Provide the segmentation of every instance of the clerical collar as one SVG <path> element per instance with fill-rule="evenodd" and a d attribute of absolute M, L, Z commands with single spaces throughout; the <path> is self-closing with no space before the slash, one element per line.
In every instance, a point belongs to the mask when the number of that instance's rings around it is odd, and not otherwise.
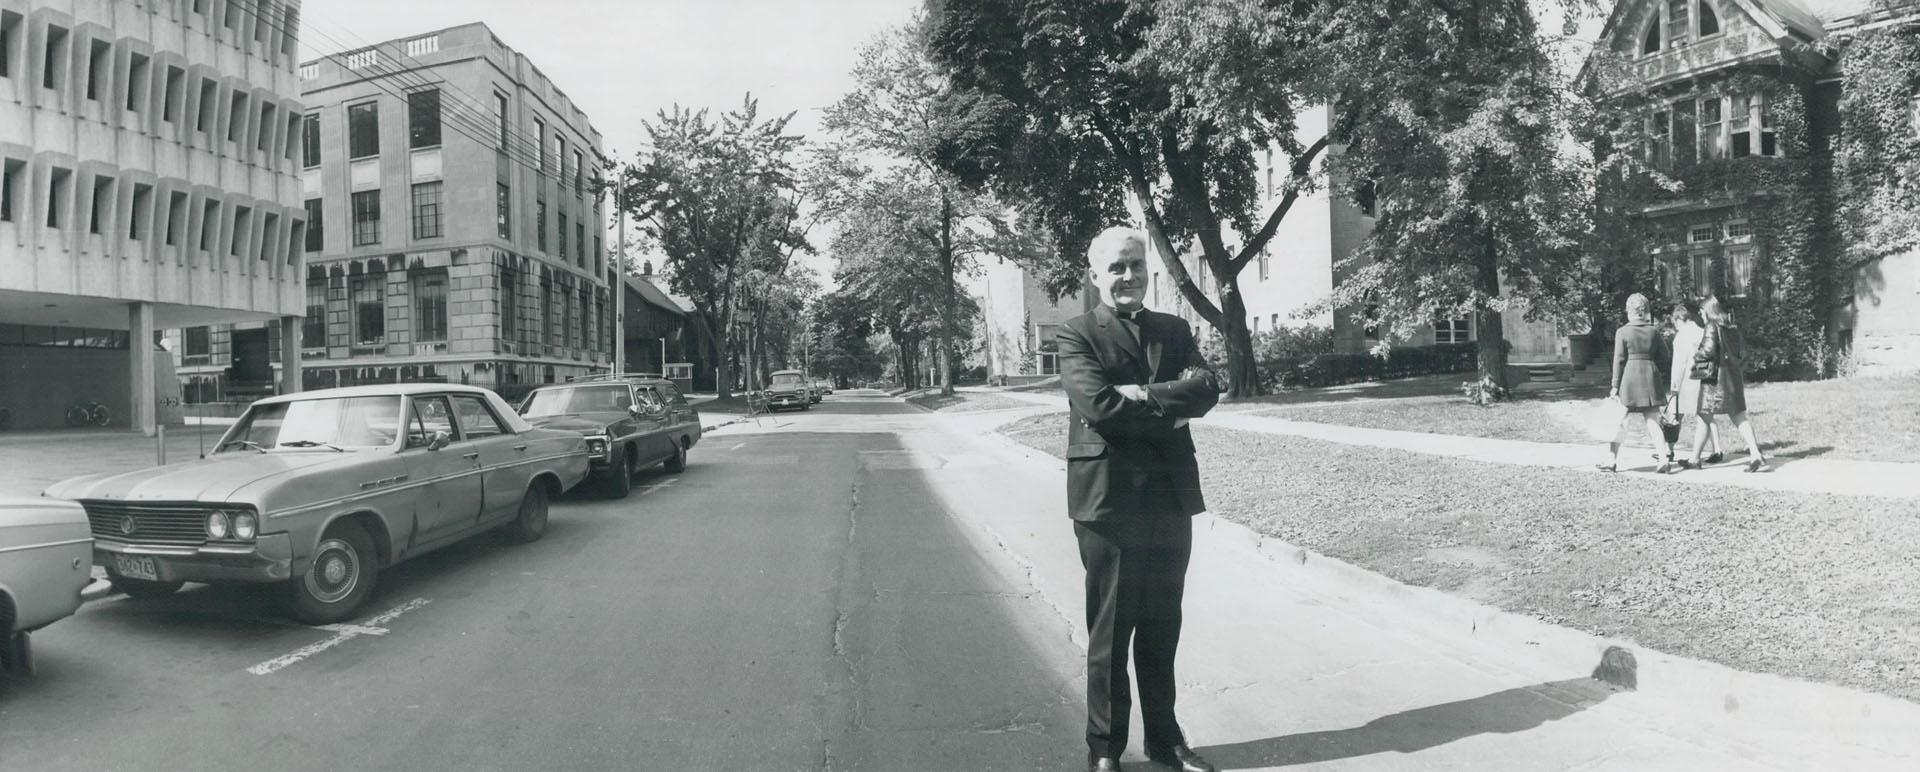
<path fill-rule="evenodd" d="M 1109 308 L 1116 317 L 1130 321 L 1137 321 L 1139 315 L 1145 311 L 1144 307 L 1131 312 L 1125 312 L 1113 307 L 1109 306 Z"/>

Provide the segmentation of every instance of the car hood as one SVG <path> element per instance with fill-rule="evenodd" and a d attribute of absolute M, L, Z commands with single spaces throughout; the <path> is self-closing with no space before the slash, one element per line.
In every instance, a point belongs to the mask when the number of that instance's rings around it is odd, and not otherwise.
<path fill-rule="evenodd" d="M 204 459 L 128 472 L 112 472 L 76 477 L 57 483 L 46 490 L 44 496 L 73 500 L 96 499 L 125 501 L 224 502 L 232 500 L 235 494 L 247 486 L 300 473 L 372 463 L 391 454 L 371 450 L 339 452 L 324 449 L 309 451 L 275 451 L 267 453 L 224 453 Z"/>
<path fill-rule="evenodd" d="M 605 432 L 608 426 L 628 418 L 628 414 L 616 411 L 558 414 L 536 417 L 523 417 L 532 426 L 540 428 L 576 432 L 584 434 L 596 434 Z"/>

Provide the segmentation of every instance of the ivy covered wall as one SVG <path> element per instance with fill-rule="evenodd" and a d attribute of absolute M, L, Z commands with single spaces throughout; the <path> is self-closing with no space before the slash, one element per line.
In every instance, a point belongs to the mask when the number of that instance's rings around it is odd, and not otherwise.
<path fill-rule="evenodd" d="M 1868 30 L 1851 39 L 1841 55 L 1842 91 L 1837 107 L 1844 125 L 1834 144 L 1834 174 L 1837 209 L 1836 218 L 1845 248 L 1842 254 L 1840 325 L 1855 331 L 1853 349 L 1859 364 L 1869 367 L 1881 365 L 1904 369 L 1920 368 L 1920 222 L 1920 101 L 1920 28 L 1909 26 Z"/>

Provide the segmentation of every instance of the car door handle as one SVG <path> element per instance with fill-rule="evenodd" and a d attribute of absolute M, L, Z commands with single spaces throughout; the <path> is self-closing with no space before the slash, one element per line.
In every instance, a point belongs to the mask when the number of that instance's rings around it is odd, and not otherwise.
<path fill-rule="evenodd" d="M 470 460 L 477 460 L 480 454 L 477 450 L 476 452 L 467 453 L 462 455 L 462 458 Z"/>

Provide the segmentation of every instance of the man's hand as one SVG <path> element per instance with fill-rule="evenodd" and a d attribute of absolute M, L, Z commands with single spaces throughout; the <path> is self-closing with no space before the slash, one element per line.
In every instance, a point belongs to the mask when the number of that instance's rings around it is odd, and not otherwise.
<path fill-rule="evenodd" d="M 1148 400 L 1148 392 L 1143 386 L 1134 384 L 1122 384 L 1113 386 L 1117 393 L 1123 398 L 1131 401 L 1144 402 Z"/>

